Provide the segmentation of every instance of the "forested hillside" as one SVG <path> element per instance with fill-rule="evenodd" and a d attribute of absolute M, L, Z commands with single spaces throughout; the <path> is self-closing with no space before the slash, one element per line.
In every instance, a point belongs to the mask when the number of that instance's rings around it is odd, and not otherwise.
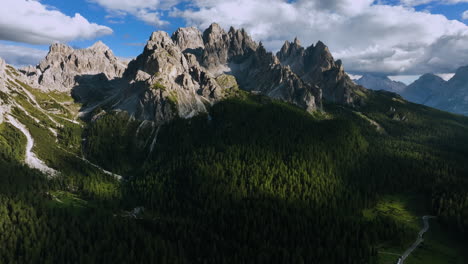
<path fill-rule="evenodd" d="M 446 231 L 467 232 L 468 202 L 468 119 L 409 103 L 394 94 L 381 92 L 368 92 L 365 106 L 357 108 L 325 103 L 324 111 L 311 114 L 293 106 L 260 96 L 255 96 L 244 93 L 214 105 L 207 114 L 187 119 L 178 119 L 158 127 L 129 118 L 125 112 L 115 112 L 102 115 L 83 128 L 76 127 L 64 128 L 67 136 L 59 139 L 61 149 L 52 148 L 61 155 L 49 162 L 54 168 L 65 167 L 64 173 L 50 180 L 21 164 L 25 139 L 7 123 L 0 124 L 0 182 L 0 254 L 0 263 L 357 263 L 379 263 L 379 251 L 382 244 L 405 245 L 412 243 L 416 231 L 393 218 L 379 213 L 368 214 L 370 209 L 379 207 L 379 201 L 388 195 L 415 194 L 423 197 L 420 206 L 439 217 Z M 78 158 L 82 154 L 95 164 L 125 177 L 120 181 Z M 76 147 L 77 137 L 86 139 L 80 148 Z M 43 135 L 51 141 L 52 135 Z"/>

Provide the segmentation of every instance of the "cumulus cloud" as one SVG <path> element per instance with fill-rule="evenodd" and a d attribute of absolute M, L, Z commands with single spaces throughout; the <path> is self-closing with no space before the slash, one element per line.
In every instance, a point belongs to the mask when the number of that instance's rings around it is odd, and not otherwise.
<path fill-rule="evenodd" d="M 110 28 L 92 23 L 78 13 L 70 17 L 50 7 L 46 6 L 38 1 L 16 0 L 2 0 L 2 7 L 0 10 L 0 40 L 6 40 L 36 44 L 50 44 L 57 41 L 62 42 L 66 42 L 78 39 L 92 39 L 104 35 L 111 34 L 112 30 Z"/>
<path fill-rule="evenodd" d="M 204 29 L 213 22 L 217 22 L 227 29 L 230 25 L 240 28 L 245 28 L 257 41 L 262 41 L 267 48 L 274 51 L 278 50 L 285 40 L 292 40 L 296 36 L 307 46 L 320 40 L 324 41 L 329 47 L 336 59 L 342 59 L 347 70 L 357 73 L 368 72 L 378 72 L 393 75 L 415 75 L 430 72 L 453 72 L 457 67 L 468 64 L 468 26 L 456 20 L 448 20 L 445 16 L 421 12 L 409 7 L 377 4 L 367 0 L 319 0 L 315 1 L 301 0 L 294 1 L 282 0 L 195 0 L 193 9 L 175 10 L 172 15 L 185 18 L 188 24 Z"/>
<path fill-rule="evenodd" d="M 468 10 L 464 12 L 463 11 L 462 17 L 464 20 L 468 20 Z"/>
<path fill-rule="evenodd" d="M 134 16 L 148 24 L 156 26 L 162 26 L 167 24 L 168 22 L 161 19 L 162 14 L 161 11 L 169 8 L 179 3 L 179 0 L 87 0 L 97 4 L 103 7 L 110 13 L 110 17 L 121 17 L 129 14 Z"/>
<path fill-rule="evenodd" d="M 15 46 L 16 45 L 11 45 L 0 43 L 0 57 L 4 59 L 7 63 L 15 66 L 16 67 L 20 67 L 30 65 L 37 65 L 41 59 L 45 57 L 48 51 L 47 50 L 43 50 L 25 47 Z"/>
<path fill-rule="evenodd" d="M 455 74 L 453 73 L 437 73 L 439 74 L 435 74 L 440 77 L 446 81 L 450 80 Z"/>
<path fill-rule="evenodd" d="M 402 0 L 400 1 L 403 5 L 410 6 L 417 6 L 425 4 L 433 3 L 444 4 L 450 4 L 467 3 L 468 1 L 468 0 Z"/>

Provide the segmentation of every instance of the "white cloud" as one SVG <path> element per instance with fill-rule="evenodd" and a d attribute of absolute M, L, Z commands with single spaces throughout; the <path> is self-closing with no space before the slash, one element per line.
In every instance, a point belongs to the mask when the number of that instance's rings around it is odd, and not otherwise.
<path fill-rule="evenodd" d="M 194 0 L 195 9 L 175 10 L 172 15 L 185 18 L 188 24 L 204 29 L 216 21 L 226 28 L 232 25 L 238 28 L 245 28 L 256 40 L 262 41 L 269 50 L 278 50 L 285 40 L 292 40 L 296 36 L 307 46 L 320 40 L 327 44 L 336 59 L 343 59 L 346 70 L 357 73 L 364 72 L 379 72 L 391 75 L 417 75 L 429 72 L 452 72 L 458 67 L 468 64 L 468 26 L 456 20 L 448 20 L 445 16 L 416 11 L 410 7 L 372 4 L 373 1 L 361 0 L 319 0 L 315 1 L 301 0 L 293 1 L 278 0 Z"/>
<path fill-rule="evenodd" d="M 456 73 L 437 73 L 436 75 L 447 81 L 451 79 L 455 74 Z"/>
<path fill-rule="evenodd" d="M 16 67 L 20 67 L 30 65 L 37 65 L 46 55 L 48 51 L 44 50 L 37 49 L 6 44 L 0 43 L 0 57 L 4 59 L 7 63 L 15 66 Z"/>
<path fill-rule="evenodd" d="M 468 20 L 468 11 L 467 9 L 464 13 L 463 11 L 462 17 L 464 20 Z"/>
<path fill-rule="evenodd" d="M 0 8 L 0 39 L 33 44 L 50 44 L 57 41 L 62 42 L 66 42 L 78 39 L 92 39 L 104 35 L 111 34 L 112 30 L 107 27 L 91 23 L 78 13 L 71 17 L 64 14 L 59 11 L 44 5 L 38 1 L 14 0 L 2 0 L 2 8 Z"/>
<path fill-rule="evenodd" d="M 87 0 L 89 1 L 98 4 L 106 9 L 110 13 L 110 17 L 121 17 L 130 14 L 134 16 L 148 24 L 156 26 L 161 26 L 167 24 L 168 22 L 161 19 L 161 11 L 169 8 L 177 4 L 180 0 Z"/>
<path fill-rule="evenodd" d="M 358 79 L 362 78 L 363 75 L 360 75 L 348 74 L 351 79 L 354 80 L 360 80 Z"/>
<path fill-rule="evenodd" d="M 445 4 L 449 5 L 450 4 L 467 3 L 468 1 L 468 0 L 400 0 L 400 3 L 407 6 L 417 6 L 430 3 L 436 2 L 439 4 Z"/>

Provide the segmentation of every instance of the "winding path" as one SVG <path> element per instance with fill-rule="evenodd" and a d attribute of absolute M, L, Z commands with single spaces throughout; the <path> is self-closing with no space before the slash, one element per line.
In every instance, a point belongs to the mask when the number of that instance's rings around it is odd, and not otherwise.
<path fill-rule="evenodd" d="M 34 147 L 34 140 L 31 135 L 26 126 L 21 123 L 15 118 L 10 115 L 6 115 L 7 122 L 8 122 L 23 133 L 27 139 L 26 149 L 25 154 L 25 162 L 30 168 L 37 169 L 43 173 L 49 176 L 53 176 L 57 175 L 57 171 L 49 167 L 32 152 L 32 148 Z"/>
<path fill-rule="evenodd" d="M 436 218 L 433 216 L 424 216 L 422 217 L 423 223 L 423 227 L 420 231 L 416 240 L 412 245 L 412 246 L 405 251 L 398 261 L 397 264 L 404 264 L 404 262 L 415 249 L 424 241 L 423 236 L 429 229 L 429 224 L 428 220 L 432 218 Z"/>

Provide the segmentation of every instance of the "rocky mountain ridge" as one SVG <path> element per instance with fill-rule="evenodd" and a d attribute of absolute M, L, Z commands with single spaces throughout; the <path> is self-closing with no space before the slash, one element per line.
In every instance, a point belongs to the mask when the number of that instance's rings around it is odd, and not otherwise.
<path fill-rule="evenodd" d="M 324 99 L 332 102 L 350 104 L 359 103 L 360 97 L 358 92 L 363 92 L 363 89 L 355 84 L 347 74 L 346 74 L 341 60 L 335 61 L 326 45 L 319 40 L 316 45 L 312 45 L 306 48 L 302 47 L 297 37 L 293 42 L 286 41 L 281 49 L 277 54 L 277 58 L 280 60 L 281 64 L 287 66 L 304 81 L 319 88 L 322 92 Z"/>
<path fill-rule="evenodd" d="M 79 102 L 83 104 L 82 115 L 87 115 L 97 109 L 106 110 L 121 110 L 129 113 L 135 118 L 163 123 L 177 116 L 187 118 L 207 111 L 207 107 L 235 93 L 239 89 L 267 96 L 294 104 L 310 112 L 321 110 L 322 99 L 338 103 L 359 104 L 360 96 L 364 89 L 354 84 L 344 71 L 341 61 L 335 61 L 327 47 L 321 42 L 306 49 L 302 48 L 297 40 L 293 43 L 286 42 L 281 51 L 276 55 L 266 51 L 261 43 L 256 43 L 243 29 L 237 30 L 231 27 L 227 32 L 215 23 L 203 32 L 195 28 L 180 28 L 170 36 L 165 32 L 159 31 L 152 34 L 141 54 L 127 65 L 114 56 L 111 50 L 100 41 L 86 49 L 75 49 L 63 44 L 53 44 L 46 58 L 38 66 L 21 69 L 29 85 L 45 91 L 57 91 L 70 93 Z"/>
<path fill-rule="evenodd" d="M 90 47 L 85 49 L 74 49 L 68 45 L 57 43 L 50 46 L 49 52 L 45 58 L 35 67 L 30 66 L 20 70 L 31 80 L 33 85 L 50 90 L 54 90 L 62 92 L 70 91 L 73 87 L 77 85 L 76 77 L 86 75 L 104 74 L 108 80 L 121 77 L 127 66 L 124 62 L 120 61 L 106 45 L 99 41 Z"/>

